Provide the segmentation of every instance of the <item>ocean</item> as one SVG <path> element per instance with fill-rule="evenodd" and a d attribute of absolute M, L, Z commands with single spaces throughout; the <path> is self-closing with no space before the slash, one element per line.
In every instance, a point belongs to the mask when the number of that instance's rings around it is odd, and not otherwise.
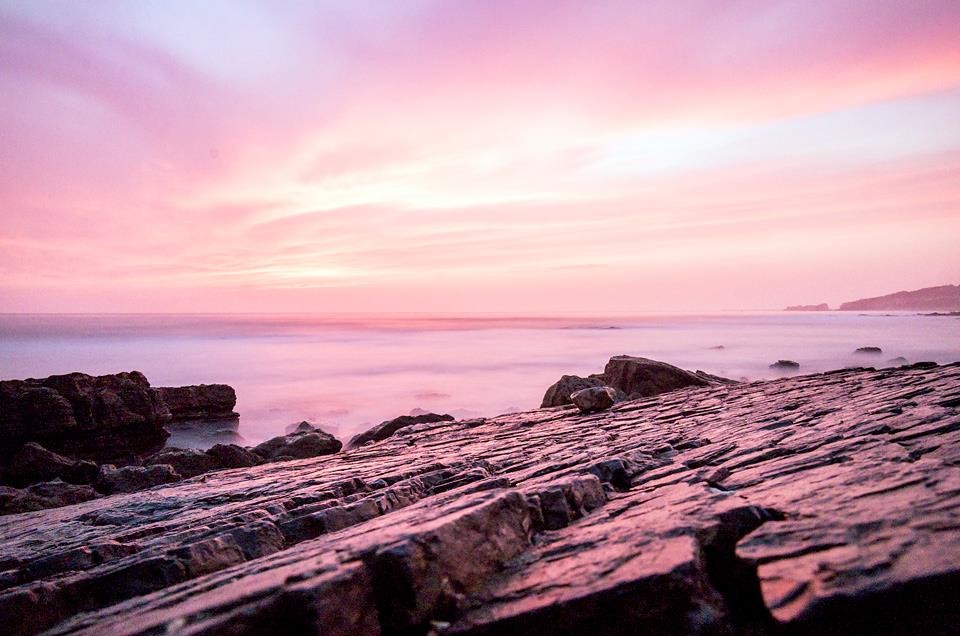
<path fill-rule="evenodd" d="M 952 362 L 960 359 L 960 317 L 905 314 L 807 313 L 770 312 L 703 315 L 654 315 L 606 317 L 551 317 L 390 315 L 0 315 L 0 379 L 35 377 L 79 371 L 94 375 L 139 369 L 156 387 L 225 382 L 237 389 L 240 443 L 255 443 L 281 433 L 292 424 L 306 419 L 344 440 L 377 422 L 420 410 L 452 414 L 459 418 L 494 415 L 537 408 L 547 387 L 562 375 L 599 373 L 610 356 L 621 354 L 637 355 L 736 379 L 758 379 L 778 376 L 767 366 L 780 358 L 799 361 L 801 374 L 852 366 L 889 366 L 888 360 Z M 852 352 L 860 346 L 881 346 L 883 355 L 867 356 Z"/>

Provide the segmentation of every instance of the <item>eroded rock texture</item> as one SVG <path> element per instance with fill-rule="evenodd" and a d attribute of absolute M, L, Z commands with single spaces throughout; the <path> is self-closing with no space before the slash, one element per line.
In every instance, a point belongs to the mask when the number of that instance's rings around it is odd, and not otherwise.
<path fill-rule="evenodd" d="M 384 441 L 324 457 L 215 472 L 175 484 L 55 509 L 0 518 L 0 617 L 8 631 L 101 634 L 163 633 L 486 634 L 701 634 L 948 633 L 956 631 L 960 574 L 960 365 L 880 370 L 862 369 L 760 382 L 681 389 L 586 416 L 568 406 L 483 420 L 429 423 L 406 427 Z"/>

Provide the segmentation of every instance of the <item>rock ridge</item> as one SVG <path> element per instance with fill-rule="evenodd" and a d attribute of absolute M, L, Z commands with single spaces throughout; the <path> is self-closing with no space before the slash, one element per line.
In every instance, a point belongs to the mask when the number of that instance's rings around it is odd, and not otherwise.
<path fill-rule="evenodd" d="M 261 633 L 266 630 L 336 634 L 618 634 L 622 633 L 787 634 L 907 632 L 950 633 L 958 619 L 954 593 L 960 570 L 960 365 L 920 364 L 896 369 L 853 369 L 760 382 L 695 386 L 616 404 L 608 410 L 582 415 L 573 405 L 472 421 L 413 424 L 387 439 L 332 455 L 221 471 L 144 491 L 106 497 L 62 508 L 0 517 L 0 617 L 22 634 Z"/>

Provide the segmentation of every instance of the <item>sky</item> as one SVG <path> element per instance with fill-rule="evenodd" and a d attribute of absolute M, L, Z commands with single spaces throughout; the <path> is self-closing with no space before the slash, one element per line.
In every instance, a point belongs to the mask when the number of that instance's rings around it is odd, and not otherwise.
<path fill-rule="evenodd" d="M 955 0 L 766 0 L 564 1 L 436 0 L 308 2 L 0 0 L 0 312 L 295 312 L 612 313 L 778 309 L 788 304 L 831 302 L 960 281 L 960 3 Z"/>

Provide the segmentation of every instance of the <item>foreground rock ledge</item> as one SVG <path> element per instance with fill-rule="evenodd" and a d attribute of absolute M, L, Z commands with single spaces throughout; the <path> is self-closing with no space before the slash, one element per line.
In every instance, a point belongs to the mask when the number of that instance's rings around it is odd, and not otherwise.
<path fill-rule="evenodd" d="M 482 420 L 426 423 L 402 429 L 393 437 L 336 455 L 212 473 L 170 486 L 0 519 L 0 617 L 9 633 L 235 633 L 416 634 L 430 631 L 459 634 L 788 633 L 952 633 L 960 613 L 960 364 L 940 367 L 850 370 L 764 382 L 682 389 L 586 416 L 567 406 Z"/>

